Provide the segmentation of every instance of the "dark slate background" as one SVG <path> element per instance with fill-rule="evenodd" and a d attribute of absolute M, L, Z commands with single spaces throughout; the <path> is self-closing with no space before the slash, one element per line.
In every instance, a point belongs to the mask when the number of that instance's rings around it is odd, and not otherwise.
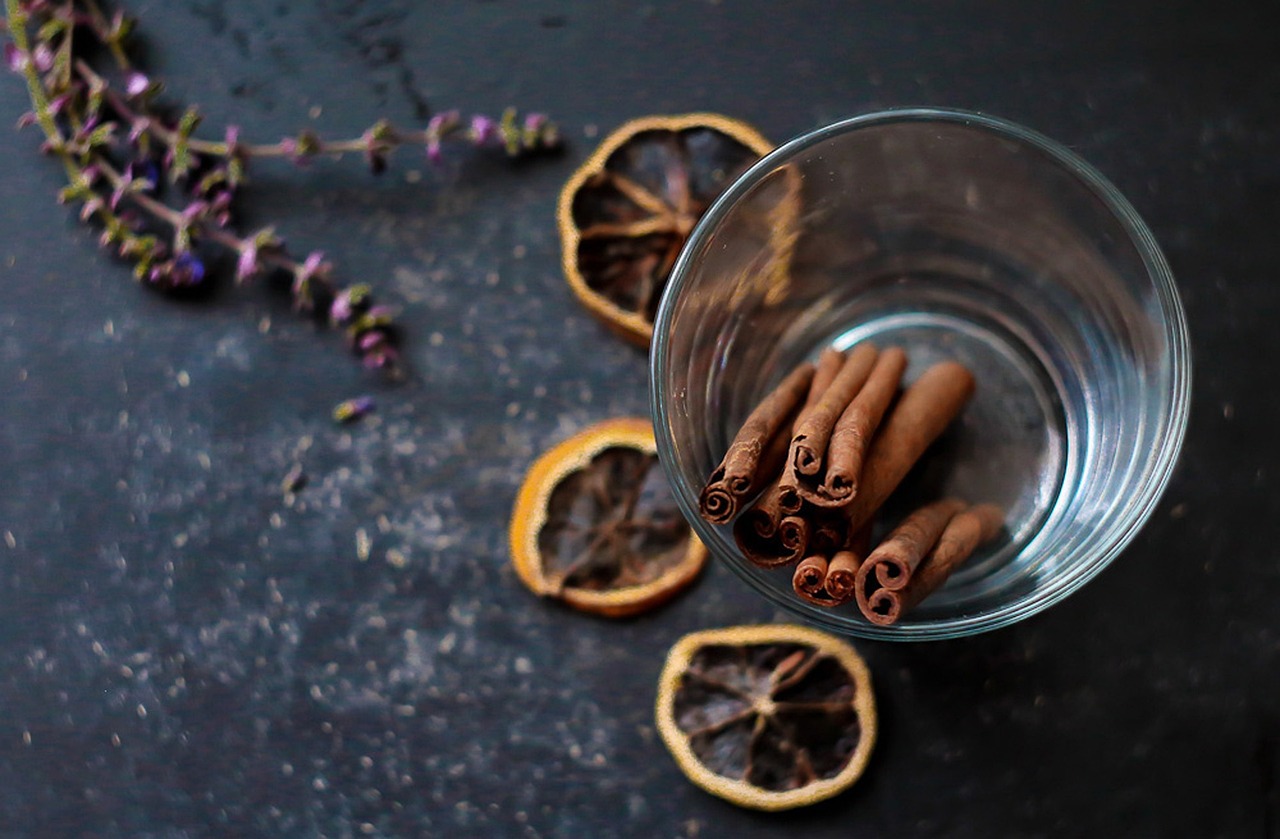
<path fill-rule="evenodd" d="M 355 161 L 258 167 L 244 201 L 246 224 L 276 223 L 297 249 L 325 248 L 346 278 L 371 280 L 401 310 L 414 377 L 399 388 L 381 385 L 348 358 L 339 338 L 292 316 L 279 293 L 224 284 L 205 300 L 179 302 L 142 290 L 53 199 L 61 172 L 37 153 L 37 133 L 0 131 L 0 784 L 0 836 L 774 836 L 1230 836 L 1280 836 L 1280 558 L 1277 554 L 1277 226 L 1280 222 L 1280 38 L 1257 4 L 997 2 L 514 2 L 187 0 L 137 5 L 156 69 L 177 101 L 200 103 L 211 131 L 236 121 L 250 138 L 272 139 L 308 125 L 330 136 L 355 134 L 380 116 L 420 125 L 428 108 L 497 111 L 509 103 L 553 113 L 572 142 L 565 156 L 518 167 L 459 151 L 438 171 L 410 153 L 375 180 Z M 603 133 L 633 115 L 711 108 L 749 120 L 777 141 L 846 115 L 913 103 L 988 110 L 1058 138 L 1093 162 L 1130 197 L 1163 244 L 1188 305 L 1196 362 L 1191 428 L 1180 467 L 1152 521 L 1122 559 L 1069 601 L 1015 627 L 968 640 L 907 646 L 864 643 L 881 706 L 881 737 L 867 775 L 849 795 L 803 812 L 774 817 L 740 811 L 686 784 L 656 737 L 651 719 L 655 680 L 668 646 L 687 630 L 781 618 L 719 566 L 670 608 L 632 622 L 606 623 L 533 600 L 508 570 L 504 527 L 521 473 L 538 452 L 596 419 L 647 411 L 645 359 L 589 319 L 561 279 L 553 217 L 557 189 Z M 347 430 L 328 418 L 336 401 L 368 391 L 380 398 L 377 418 Z M 0 120 L 9 125 L 26 107 L 18 79 L 0 79 Z M 312 479 L 292 508 L 283 503 L 278 482 L 295 461 Z M 354 548 L 361 527 L 374 546 L 364 563 Z"/>

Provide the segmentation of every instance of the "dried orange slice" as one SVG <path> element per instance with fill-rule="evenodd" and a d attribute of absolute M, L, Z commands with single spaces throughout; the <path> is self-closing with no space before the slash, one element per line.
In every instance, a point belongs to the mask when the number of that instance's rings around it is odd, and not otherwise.
<path fill-rule="evenodd" d="M 705 790 L 742 807 L 774 811 L 811 804 L 831 797 L 850 787 L 863 773 L 875 740 L 876 712 L 867 665 L 848 644 L 814 629 L 792 625 L 762 625 L 697 632 L 683 637 L 670 651 L 660 679 L 656 715 L 659 732 L 686 777 Z"/>
<path fill-rule="evenodd" d="M 512 562 L 521 580 L 535 593 L 560 599 L 581 610 L 616 617 L 637 614 L 661 604 L 691 583 L 705 564 L 706 552 L 680 513 L 657 459 L 653 430 L 649 419 L 626 418 L 606 421 L 590 427 L 549 450 L 532 465 L 519 492 L 509 531 Z"/>
<path fill-rule="evenodd" d="M 559 199 L 557 220 L 561 236 L 563 269 L 576 296 L 611 328 L 644 347 L 650 341 L 659 300 L 680 250 L 700 217 L 728 185 L 774 146 L 746 123 L 716 114 L 696 113 L 677 116 L 652 116 L 629 121 L 610 134 L 564 186 Z"/>

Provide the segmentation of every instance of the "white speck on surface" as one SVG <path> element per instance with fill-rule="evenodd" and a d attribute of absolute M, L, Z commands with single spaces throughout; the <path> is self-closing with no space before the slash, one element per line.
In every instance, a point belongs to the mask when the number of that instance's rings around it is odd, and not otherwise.
<path fill-rule="evenodd" d="M 308 111 L 309 118 L 314 120 L 320 118 L 323 112 L 323 107 L 318 104 L 311 106 Z"/>
<path fill-rule="evenodd" d="M 1233 403 L 1227 402 L 1222 404 L 1222 414 L 1224 419 L 1231 420 L 1235 414 L 1235 409 Z"/>
<path fill-rule="evenodd" d="M 583 136 L 589 139 L 594 138 L 599 134 L 599 127 L 593 123 L 589 123 L 583 126 Z"/>
<path fill-rule="evenodd" d="M 512 251 L 512 256 L 516 259 L 523 259 L 527 254 L 527 247 L 522 244 L 517 244 Z"/>
<path fill-rule="evenodd" d="M 410 169 L 405 174 L 404 178 L 407 183 L 414 184 L 419 183 L 422 179 L 422 172 L 417 169 Z"/>
<path fill-rule="evenodd" d="M 517 402 L 511 402 L 506 407 L 505 412 L 507 417 L 514 418 L 519 414 L 521 405 Z"/>
<path fill-rule="evenodd" d="M 136 710 L 138 717 L 144 719 L 147 717 L 147 711 L 144 705 L 138 703 Z"/>
<path fill-rule="evenodd" d="M 113 320 L 107 319 L 104 324 L 103 329 L 104 334 L 109 337 L 113 336 L 115 332 Z"/>
<path fill-rule="evenodd" d="M 525 675 L 531 674 L 534 670 L 532 662 L 528 657 L 522 656 L 518 656 L 514 661 L 514 668 L 517 673 Z"/>
<path fill-rule="evenodd" d="M 177 384 L 181 387 L 185 388 L 189 386 L 191 382 L 189 374 L 184 370 L 177 372 L 176 378 Z"/>
<path fill-rule="evenodd" d="M 259 333 L 265 335 L 270 331 L 271 325 L 271 318 L 263 316 L 258 323 L 258 329 Z"/>
<path fill-rule="evenodd" d="M 387 563 L 396 568 L 403 568 L 407 566 L 408 562 L 408 558 L 400 549 L 392 548 L 386 552 L 386 559 Z"/>
<path fill-rule="evenodd" d="M 364 562 L 368 560 L 371 552 L 371 540 L 367 532 L 364 528 L 358 528 L 355 535 L 356 552 L 358 560 Z"/>
<path fill-rule="evenodd" d="M 429 345 L 435 347 L 441 346 L 444 342 L 444 337 L 442 333 L 438 332 L 432 332 L 429 337 Z"/>
<path fill-rule="evenodd" d="M 17 541 L 15 536 L 12 531 L 6 530 L 4 533 L 4 541 L 8 548 L 12 549 L 16 549 L 17 545 Z"/>

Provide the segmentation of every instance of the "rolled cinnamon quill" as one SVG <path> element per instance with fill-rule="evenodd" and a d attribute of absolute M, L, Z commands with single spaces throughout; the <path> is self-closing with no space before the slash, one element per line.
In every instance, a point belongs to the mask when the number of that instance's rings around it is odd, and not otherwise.
<path fill-rule="evenodd" d="M 798 564 L 793 575 L 793 588 L 797 593 L 817 596 L 823 591 L 828 565 L 828 559 L 819 553 L 806 558 Z"/>
<path fill-rule="evenodd" d="M 839 372 L 820 398 L 797 424 L 791 443 L 790 465 L 801 475 L 814 475 L 819 473 L 831 434 L 837 421 L 866 381 L 879 353 L 874 345 L 865 342 L 856 346 L 849 354 Z"/>
<path fill-rule="evenodd" d="M 867 453 L 860 478 L 858 493 L 846 508 L 851 532 L 855 532 L 868 522 L 927 449 L 958 414 L 972 395 L 975 387 L 973 376 L 966 368 L 956 362 L 942 362 L 928 369 L 906 390 L 876 434 Z"/>
<path fill-rule="evenodd" d="M 848 535 L 829 563 L 823 585 L 828 594 L 839 603 L 846 603 L 855 598 L 856 576 L 868 552 L 871 535 L 871 524 L 868 523 L 854 533 Z"/>
<path fill-rule="evenodd" d="M 799 561 L 804 556 L 809 540 L 809 524 L 804 518 L 797 516 L 787 516 L 782 518 L 772 536 L 764 539 L 757 533 L 748 516 L 743 515 L 733 526 L 735 541 L 745 557 L 760 568 L 774 568 L 789 565 Z"/>
<path fill-rule="evenodd" d="M 864 591 L 875 585 L 892 590 L 899 590 L 906 586 L 912 574 L 937 543 L 944 529 L 954 516 L 964 510 L 967 505 L 958 499 L 946 499 L 925 505 L 910 514 L 871 552 L 859 573 L 858 588 Z"/>
<path fill-rule="evenodd" d="M 873 436 L 895 395 L 908 362 L 906 354 L 901 348 L 889 347 L 880 354 L 867 381 L 843 413 L 834 428 L 828 446 L 825 475 L 821 484 L 816 490 L 817 496 L 838 504 L 848 503 L 856 496 L 858 479 Z"/>
<path fill-rule="evenodd" d="M 824 555 L 816 554 L 805 559 L 799 564 L 793 577 L 793 589 L 798 597 L 807 602 L 820 607 L 830 608 L 842 605 L 842 601 L 832 598 L 826 591 L 823 584 L 828 561 Z"/>
<path fill-rule="evenodd" d="M 945 527 L 937 543 L 926 556 L 903 589 L 897 590 L 882 588 L 875 590 L 868 598 L 863 613 L 868 620 L 878 625 L 892 625 L 932 593 L 942 586 L 954 571 L 970 557 L 976 548 L 994 538 L 1003 525 L 1003 511 L 995 505 L 985 504 L 976 506 L 955 515 Z"/>
<path fill-rule="evenodd" d="M 834 555 L 830 561 L 824 583 L 824 587 L 828 595 L 837 602 L 842 604 L 854 599 L 856 590 L 855 583 L 859 569 L 865 564 L 860 555 L 850 550 L 845 550 Z"/>
<path fill-rule="evenodd" d="M 844 365 L 846 358 L 844 353 L 827 346 L 822 352 L 818 360 L 807 398 L 800 414 L 797 418 L 797 425 L 803 422 L 831 385 Z M 788 455 L 781 478 L 779 504 L 782 515 L 792 515 L 800 512 L 803 503 L 795 488 L 797 481 L 794 464 Z M 792 434 L 787 436 L 789 447 Z"/>
<path fill-rule="evenodd" d="M 742 501 L 760 490 L 777 472 L 785 455 L 785 431 L 796 410 L 805 398 L 815 371 L 813 363 L 804 363 L 788 375 L 751 413 L 733 440 L 720 464 L 710 477 L 699 498 L 700 512 L 705 519 L 714 524 L 725 524 L 734 518 Z M 777 464 L 768 463 L 773 458 L 780 460 Z"/>

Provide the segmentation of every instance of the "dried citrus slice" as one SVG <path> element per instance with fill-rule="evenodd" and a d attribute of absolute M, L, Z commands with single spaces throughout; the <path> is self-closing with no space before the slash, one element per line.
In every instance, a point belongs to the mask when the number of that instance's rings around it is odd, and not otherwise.
<path fill-rule="evenodd" d="M 657 459 L 654 435 L 649 419 L 626 418 L 606 421 L 590 427 L 549 450 L 532 465 L 520 490 L 509 530 L 512 562 L 521 580 L 537 594 L 558 598 L 581 610 L 616 617 L 638 614 L 662 603 L 691 583 L 705 564 L 706 552 L 679 511 Z"/>
<path fill-rule="evenodd" d="M 563 269 L 576 296 L 596 315 L 625 337 L 645 347 L 650 340 L 659 299 L 677 257 L 694 225 L 719 194 L 754 162 L 772 149 L 772 144 L 748 124 L 716 114 L 696 113 L 677 116 L 652 116 L 629 121 L 610 134 L 569 180 L 560 195 L 557 218 L 561 236 Z"/>
<path fill-rule="evenodd" d="M 876 714 L 869 674 L 864 662 L 849 645 L 822 632 L 794 625 L 743 626 L 693 633 L 682 638 L 670 651 L 660 679 L 656 715 L 659 732 L 686 777 L 705 790 L 740 806 L 763 810 L 784 810 L 824 800 L 850 787 L 864 771 L 876 734 Z"/>

